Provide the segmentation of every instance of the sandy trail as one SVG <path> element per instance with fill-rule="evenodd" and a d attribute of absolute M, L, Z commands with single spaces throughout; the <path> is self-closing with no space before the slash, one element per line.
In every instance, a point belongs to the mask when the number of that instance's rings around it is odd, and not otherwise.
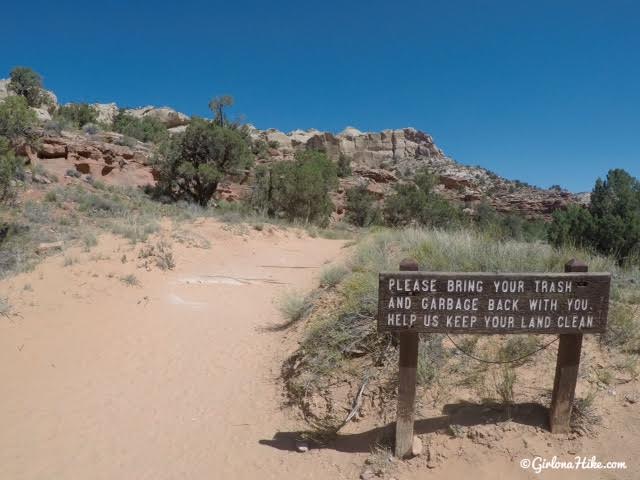
<path fill-rule="evenodd" d="M 0 381 L 3 385 L 0 414 L 0 479 L 79 479 L 356 478 L 362 458 L 329 450 L 300 453 L 277 449 L 258 443 L 279 431 L 299 429 L 300 423 L 280 409 L 281 399 L 277 378 L 282 360 L 295 346 L 295 340 L 281 333 L 263 331 L 263 327 L 281 322 L 274 300 L 288 287 L 306 291 L 315 285 L 317 274 L 324 264 L 340 255 L 343 242 L 297 236 L 294 232 L 255 232 L 242 236 L 223 230 L 219 224 L 205 223 L 193 228 L 213 243 L 210 249 L 188 248 L 175 242 L 176 269 L 168 273 L 138 269 L 135 249 L 120 240 L 105 238 L 91 253 L 73 251 L 66 253 L 79 261 L 64 268 L 62 256 L 48 259 L 34 271 L 0 282 L 0 289 L 19 314 L 0 321 Z M 118 279 L 131 272 L 137 276 L 142 285 L 133 288 Z"/>

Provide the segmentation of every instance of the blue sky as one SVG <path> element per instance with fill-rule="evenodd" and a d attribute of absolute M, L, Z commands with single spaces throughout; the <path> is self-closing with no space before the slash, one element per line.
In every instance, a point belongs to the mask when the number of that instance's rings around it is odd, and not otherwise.
<path fill-rule="evenodd" d="M 147 1 L 57 2 L 36 0 L 29 2 L 9 2 L 2 7 L 3 28 L 0 46 L 0 77 L 6 77 L 13 66 L 24 65 L 37 69 L 62 101 L 115 102 L 123 106 L 168 105 L 189 114 L 208 115 L 207 101 L 216 94 L 230 93 L 237 99 L 233 112 L 260 128 L 274 127 L 283 130 L 314 128 L 338 132 L 348 125 L 367 131 L 413 126 L 432 134 L 437 144 L 459 162 L 483 166 L 507 177 L 543 186 L 559 183 L 574 191 L 590 190 L 596 177 L 605 175 L 609 168 L 620 167 L 640 177 L 640 3 L 631 1 L 476 1 L 357 2 L 173 1 Z"/>

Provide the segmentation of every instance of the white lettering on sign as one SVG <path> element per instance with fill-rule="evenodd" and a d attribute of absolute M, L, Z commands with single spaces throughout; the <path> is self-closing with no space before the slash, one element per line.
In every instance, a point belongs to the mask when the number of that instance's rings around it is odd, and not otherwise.
<path fill-rule="evenodd" d="M 529 306 L 530 310 L 535 311 L 553 311 L 557 310 L 558 305 L 558 301 L 556 299 L 541 298 L 529 299 Z"/>
<path fill-rule="evenodd" d="M 495 300 L 490 298 L 488 301 L 488 310 L 493 311 L 493 310 L 504 311 L 518 311 L 518 299 L 499 299 Z"/>
<path fill-rule="evenodd" d="M 570 293 L 572 290 L 572 282 L 570 281 L 558 280 L 560 281 L 535 280 L 535 293 Z"/>
<path fill-rule="evenodd" d="M 524 281 L 520 280 L 519 281 L 511 280 L 504 280 L 500 281 L 494 281 L 495 293 L 524 293 Z"/>
<path fill-rule="evenodd" d="M 416 280 L 407 278 L 405 279 L 400 279 L 390 278 L 388 284 L 388 288 L 390 292 L 436 292 L 436 279 L 428 280 L 429 279 Z"/>
<path fill-rule="evenodd" d="M 533 274 L 444 273 L 434 272 L 398 272 L 380 275 L 378 310 L 378 325 L 381 330 L 395 330 L 412 329 L 423 332 L 486 333 L 602 333 L 606 329 L 610 275 L 605 273 Z"/>
<path fill-rule="evenodd" d="M 466 293 L 482 293 L 483 289 L 483 280 L 448 280 L 447 283 L 447 292 Z"/>

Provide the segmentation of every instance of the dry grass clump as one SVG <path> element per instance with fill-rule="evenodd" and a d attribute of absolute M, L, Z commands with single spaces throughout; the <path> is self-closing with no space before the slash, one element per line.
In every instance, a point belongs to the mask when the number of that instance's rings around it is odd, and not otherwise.
<path fill-rule="evenodd" d="M 306 295 L 296 290 L 290 290 L 282 294 L 277 303 L 278 308 L 285 321 L 284 323 L 273 328 L 276 330 L 285 329 L 293 325 L 303 319 L 310 312 L 313 307 L 314 295 Z"/>
<path fill-rule="evenodd" d="M 143 260 L 143 265 L 148 271 L 151 267 L 150 261 L 153 260 L 157 267 L 164 271 L 169 270 L 173 270 L 175 267 L 175 262 L 171 245 L 166 240 L 161 240 L 154 244 L 147 244 L 141 248 L 137 257 Z"/>
<path fill-rule="evenodd" d="M 348 271 L 345 266 L 339 265 L 333 265 L 324 269 L 322 273 L 321 272 L 320 285 L 322 287 L 329 288 L 334 287 L 340 283 L 343 278 L 347 275 Z"/>
<path fill-rule="evenodd" d="M 133 274 L 129 274 L 120 277 L 120 281 L 129 286 L 139 286 L 140 282 L 137 277 Z"/>

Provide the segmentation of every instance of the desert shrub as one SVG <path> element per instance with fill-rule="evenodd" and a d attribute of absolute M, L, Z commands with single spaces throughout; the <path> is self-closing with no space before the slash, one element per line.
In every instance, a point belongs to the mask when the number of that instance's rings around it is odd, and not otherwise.
<path fill-rule="evenodd" d="M 460 209 L 454 206 L 432 190 L 436 182 L 434 177 L 424 169 L 416 175 L 413 183 L 399 183 L 394 186 L 394 193 L 386 199 L 384 207 L 384 222 L 391 226 L 403 226 L 414 224 L 425 226 L 446 227 L 459 225 L 464 222 L 464 217 Z"/>
<path fill-rule="evenodd" d="M 510 404 L 514 403 L 515 396 L 514 393 L 514 388 L 517 378 L 516 370 L 512 365 L 506 364 L 501 366 L 495 378 L 495 389 L 498 396 L 503 404 Z"/>
<path fill-rule="evenodd" d="M 577 246 L 589 246 L 594 227 L 594 220 L 589 210 L 579 205 L 571 205 L 565 210 L 556 210 L 553 214 L 553 221 L 550 225 L 548 235 L 551 242 L 556 245 L 562 245 L 573 244 Z"/>
<path fill-rule="evenodd" d="M 22 162 L 9 147 L 8 142 L 0 137 L 0 204 L 11 202 L 15 197 L 17 189 L 15 181 L 22 170 Z"/>
<path fill-rule="evenodd" d="M 617 347 L 622 350 L 640 352 L 640 307 L 622 303 L 614 303 L 611 308 L 609 314 L 609 319 L 607 332 L 601 336 L 601 342 L 606 345 L 613 347 Z"/>
<path fill-rule="evenodd" d="M 525 241 L 537 241 L 546 239 L 547 235 L 547 227 L 545 222 L 541 220 L 536 220 L 526 219 L 520 216 L 512 214 L 502 214 L 498 212 L 485 200 L 479 204 L 476 210 L 474 221 L 475 226 L 482 232 L 492 238 L 499 239 L 511 239 Z"/>
<path fill-rule="evenodd" d="M 303 294 L 297 291 L 286 291 L 280 298 L 278 302 L 278 308 L 288 324 L 293 324 L 300 320 L 307 313 L 311 306 L 309 299 Z"/>
<path fill-rule="evenodd" d="M 293 162 L 279 162 L 269 168 L 262 168 L 256 171 L 256 181 L 253 189 L 251 202 L 255 209 L 265 212 L 269 215 L 284 217 L 290 221 L 301 220 L 306 223 L 326 224 L 333 209 L 333 205 L 328 193 L 337 186 L 337 180 L 336 167 L 327 157 L 324 153 L 315 151 L 298 151 Z"/>
<path fill-rule="evenodd" d="M 5 137 L 13 142 L 26 139 L 30 139 L 33 137 L 32 128 L 36 123 L 37 119 L 35 113 L 29 107 L 26 100 L 22 97 L 18 96 L 10 96 L 0 103 L 0 137 Z"/>
<path fill-rule="evenodd" d="M 150 235 L 159 231 L 160 227 L 156 219 L 154 218 L 142 215 L 113 220 L 110 224 L 109 223 L 111 232 L 127 239 L 134 244 L 146 241 Z"/>
<path fill-rule="evenodd" d="M 416 376 L 418 385 L 427 386 L 431 384 L 435 379 L 438 373 L 443 366 L 447 358 L 447 354 L 443 346 L 443 341 L 444 335 L 438 334 L 425 335 L 420 338 Z"/>
<path fill-rule="evenodd" d="M 258 165 L 254 170 L 254 181 L 249 202 L 252 208 L 260 214 L 273 216 L 275 214 L 272 202 L 272 195 L 273 187 L 271 179 L 271 168 L 265 165 Z"/>
<path fill-rule="evenodd" d="M 549 240 L 556 245 L 571 244 L 588 246 L 603 254 L 615 256 L 620 263 L 636 261 L 640 250 L 640 181 L 620 168 L 609 171 L 605 180 L 598 179 L 592 192 L 590 205 L 587 210 L 577 206 L 571 207 L 564 211 L 555 211 L 553 222 L 549 229 Z"/>
<path fill-rule="evenodd" d="M 120 109 L 113 122 L 112 127 L 113 130 L 126 136 L 134 138 L 143 142 L 152 142 L 157 143 L 167 139 L 169 135 L 165 126 L 157 119 L 150 117 L 139 118 L 127 113 L 124 109 Z"/>
<path fill-rule="evenodd" d="M 342 279 L 347 275 L 348 271 L 344 266 L 340 265 L 332 265 L 323 270 L 320 280 L 320 286 L 325 287 L 333 287 L 339 284 Z"/>
<path fill-rule="evenodd" d="M 42 79 L 40 75 L 29 67 L 15 67 L 11 72 L 10 76 L 9 89 L 26 100 L 29 106 L 34 107 L 38 107 L 42 104 L 44 97 L 42 89 Z"/>
<path fill-rule="evenodd" d="M 534 357 L 528 355 L 540 348 L 540 337 L 535 335 L 516 335 L 507 339 L 503 345 L 499 348 L 497 357 L 502 361 L 511 362 L 515 366 L 520 366 L 527 362 L 531 361 Z"/>
<path fill-rule="evenodd" d="M 361 184 L 346 191 L 346 221 L 360 227 L 366 227 L 381 221 L 381 214 L 380 209 L 377 204 L 377 201 L 373 193 L 368 190 L 366 184 Z"/>
<path fill-rule="evenodd" d="M 269 158 L 268 146 L 267 142 L 261 139 L 257 139 L 252 142 L 251 149 L 254 156 L 258 158 Z"/>
<path fill-rule="evenodd" d="M 225 174 L 233 173 L 251 164 L 252 156 L 248 141 L 239 129 L 219 125 L 203 119 L 193 118 L 191 122 L 183 134 L 174 136 L 162 144 L 154 160 L 154 166 L 158 173 L 157 189 L 159 194 L 163 194 L 175 200 L 182 199 L 196 202 L 202 206 L 206 206 L 216 192 L 218 184 Z"/>
<path fill-rule="evenodd" d="M 100 132 L 100 127 L 97 125 L 93 123 L 86 123 L 82 128 L 82 130 L 85 134 L 90 135 L 94 135 Z"/>
<path fill-rule="evenodd" d="M 98 240 L 94 233 L 92 232 L 88 232 L 83 235 L 82 239 L 84 246 L 84 250 L 88 252 L 92 248 L 98 244 Z"/>
<path fill-rule="evenodd" d="M 140 282 L 137 277 L 133 274 L 129 274 L 120 277 L 120 281 L 129 286 L 140 286 Z"/>
<path fill-rule="evenodd" d="M 94 107 L 85 103 L 79 103 L 75 104 L 71 103 L 66 105 L 59 107 L 54 116 L 54 119 L 70 124 L 76 128 L 81 128 L 87 124 L 91 124 L 97 122 L 98 112 Z"/>
<path fill-rule="evenodd" d="M 155 265 L 164 271 L 169 270 L 173 270 L 175 267 L 175 262 L 171 245 L 167 242 L 161 239 L 157 244 L 153 245 L 152 244 L 146 245 L 139 251 L 138 258 L 145 260 L 144 261 L 144 265 L 149 268 L 148 260 L 152 258 L 155 259 Z"/>
<path fill-rule="evenodd" d="M 62 135 L 63 130 L 74 128 L 72 123 L 58 117 L 53 119 L 44 121 L 42 126 L 46 134 Z"/>

